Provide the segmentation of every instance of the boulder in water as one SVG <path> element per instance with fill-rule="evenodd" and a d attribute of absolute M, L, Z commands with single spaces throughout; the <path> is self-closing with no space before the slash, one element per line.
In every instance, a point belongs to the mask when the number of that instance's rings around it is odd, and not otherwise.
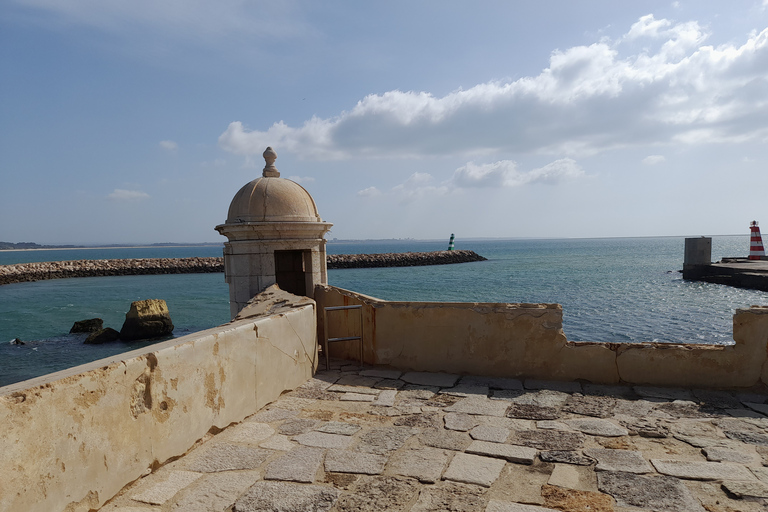
<path fill-rule="evenodd" d="M 99 331 L 103 329 L 103 320 L 100 318 L 95 318 L 91 319 L 88 319 L 75 322 L 69 332 L 72 333 L 93 333 Z"/>
<path fill-rule="evenodd" d="M 120 333 L 112 328 L 104 328 L 92 333 L 85 339 L 84 344 L 100 344 L 108 342 L 117 341 L 120 337 Z"/>
<path fill-rule="evenodd" d="M 14 338 L 10 343 L 12 345 L 25 345 L 25 342 L 24 342 L 18 338 Z"/>
<path fill-rule="evenodd" d="M 120 339 L 126 341 L 156 338 L 169 335 L 172 333 L 174 327 L 172 323 L 167 305 L 165 301 L 161 299 L 147 299 L 149 300 L 136 301 L 132 303 L 129 311 L 126 315 L 126 319 L 120 331 Z"/>

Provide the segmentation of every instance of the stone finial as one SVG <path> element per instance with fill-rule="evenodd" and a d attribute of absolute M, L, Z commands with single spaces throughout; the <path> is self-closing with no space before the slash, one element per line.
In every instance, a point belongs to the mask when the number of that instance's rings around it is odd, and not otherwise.
<path fill-rule="evenodd" d="M 266 164 L 263 170 L 263 177 L 280 177 L 280 174 L 274 163 L 277 157 L 277 153 L 270 147 L 267 147 L 263 154 Z"/>

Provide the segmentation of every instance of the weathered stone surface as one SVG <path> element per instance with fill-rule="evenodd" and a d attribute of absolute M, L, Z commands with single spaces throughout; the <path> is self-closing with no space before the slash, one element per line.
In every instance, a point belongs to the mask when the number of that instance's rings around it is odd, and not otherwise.
<path fill-rule="evenodd" d="M 543 462 L 562 463 L 585 466 L 588 466 L 596 462 L 593 458 L 582 454 L 581 452 L 573 450 L 551 450 L 549 451 L 543 451 L 539 453 L 540 458 Z"/>
<path fill-rule="evenodd" d="M 521 381 L 517 379 L 498 377 L 476 376 L 463 376 L 459 382 L 461 384 L 483 386 L 493 389 L 506 390 L 522 390 L 523 386 Z"/>
<path fill-rule="evenodd" d="M 387 467 L 387 471 L 399 475 L 411 477 L 415 478 L 422 482 L 429 483 L 434 483 L 439 481 L 448 460 L 448 452 L 435 448 L 425 447 L 423 448 L 399 451 L 394 454 L 389 461 Z"/>
<path fill-rule="evenodd" d="M 264 478 L 267 480 L 279 480 L 312 483 L 322 462 L 325 450 L 313 447 L 299 447 L 285 454 L 273 461 L 267 466 Z"/>
<path fill-rule="evenodd" d="M 537 451 L 533 448 L 515 445 L 475 440 L 465 449 L 466 453 L 469 453 L 486 456 L 505 459 L 511 462 L 526 464 L 532 464 L 535 458 Z"/>
<path fill-rule="evenodd" d="M 574 429 L 587 434 L 606 437 L 616 437 L 628 435 L 629 433 L 626 429 L 615 424 L 609 420 L 603 419 L 571 419 L 564 422 Z"/>
<path fill-rule="evenodd" d="M 616 400 L 610 397 L 598 396 L 571 395 L 562 406 L 562 410 L 564 411 L 587 416 L 592 416 L 600 418 L 605 418 L 611 416 L 616 404 Z"/>
<path fill-rule="evenodd" d="M 305 446 L 308 446 L 322 448 L 335 448 L 337 449 L 346 448 L 351 445 L 353 439 L 347 435 L 343 435 L 333 434 L 316 431 L 312 431 L 294 437 L 293 440 Z"/>
<path fill-rule="evenodd" d="M 675 401 L 678 400 L 690 401 L 695 399 L 695 398 L 691 390 L 682 388 L 672 388 L 648 386 L 634 386 L 634 390 L 639 396 L 643 397 L 658 398 Z"/>
<path fill-rule="evenodd" d="M 540 420 L 536 422 L 536 428 L 540 429 L 549 430 L 573 430 L 567 424 L 561 421 L 555 420 Z"/>
<path fill-rule="evenodd" d="M 260 447 L 269 449 L 273 450 L 284 451 L 289 451 L 298 445 L 290 440 L 287 436 L 277 434 L 258 444 Z"/>
<path fill-rule="evenodd" d="M 69 332 L 70 333 L 94 333 L 99 331 L 103 329 L 103 320 L 100 318 L 93 318 L 74 322 Z"/>
<path fill-rule="evenodd" d="M 259 412 L 248 419 L 248 421 L 252 421 L 265 423 L 269 423 L 286 420 L 287 419 L 292 419 L 297 417 L 299 413 L 298 411 L 275 407 L 271 409 Z"/>
<path fill-rule="evenodd" d="M 601 384 L 585 383 L 582 387 L 584 395 L 601 396 L 613 397 L 614 399 L 619 398 L 627 400 L 634 400 L 638 398 L 638 395 L 636 394 L 631 386 L 617 385 L 605 385 Z"/>
<path fill-rule="evenodd" d="M 731 409 L 740 407 L 740 401 L 729 392 L 728 391 L 714 390 L 694 389 L 693 393 L 695 397 L 699 402 L 712 407 L 723 409 Z"/>
<path fill-rule="evenodd" d="M 325 471 L 330 472 L 344 473 L 365 474 L 372 475 L 381 474 L 387 461 L 387 456 L 368 453 L 355 452 L 348 450 L 342 450 L 334 449 L 327 452 L 325 458 Z"/>
<path fill-rule="evenodd" d="M 419 491 L 416 481 L 408 478 L 385 476 L 366 476 L 360 478 L 354 489 L 354 493 L 345 493 L 337 503 L 336 508 L 339 512 L 383 511 L 400 511 L 405 510 L 415 498 Z"/>
<path fill-rule="evenodd" d="M 373 394 L 354 393 L 352 392 L 348 392 L 343 394 L 340 398 L 341 401 L 367 402 L 373 402 L 377 396 Z"/>
<path fill-rule="evenodd" d="M 763 498 L 768 498 L 768 484 L 757 481 L 750 482 L 744 481 L 727 481 L 722 484 L 728 492 L 740 498 L 746 497 Z"/>
<path fill-rule="evenodd" d="M 505 464 L 504 460 L 463 453 L 456 453 L 444 475 L 443 479 L 466 483 L 480 485 L 486 487 L 490 487 L 499 476 Z"/>
<path fill-rule="evenodd" d="M 758 453 L 754 450 L 752 446 L 742 446 L 736 447 L 720 447 L 714 446 L 702 448 L 702 452 L 706 455 L 708 461 L 717 462 L 731 462 L 749 465 L 757 465 L 761 464 L 762 459 Z"/>
<path fill-rule="evenodd" d="M 91 333 L 84 341 L 84 344 L 100 344 L 112 342 L 118 340 L 120 336 L 120 333 L 114 329 L 108 327 Z"/>
<path fill-rule="evenodd" d="M 384 390 L 378 395 L 373 403 L 373 405 L 385 407 L 391 407 L 395 405 L 396 398 L 397 394 L 397 390 Z"/>
<path fill-rule="evenodd" d="M 273 453 L 268 450 L 254 447 L 224 443 L 217 443 L 209 446 L 203 446 L 201 450 L 197 450 L 192 454 L 192 459 L 187 469 L 199 472 L 214 472 L 234 470 L 257 469 Z"/>
<path fill-rule="evenodd" d="M 207 475 L 193 487 L 186 491 L 181 499 L 175 502 L 171 508 L 172 511 L 189 512 L 225 512 L 234 502 L 238 497 L 259 479 L 258 472 L 225 472 Z"/>
<path fill-rule="evenodd" d="M 281 397 L 279 401 L 279 405 L 274 406 L 281 409 L 293 411 L 300 411 L 315 404 L 318 400 L 313 399 L 293 397 Z"/>
<path fill-rule="evenodd" d="M 462 384 L 461 383 L 451 388 L 446 388 L 441 390 L 440 393 L 449 395 L 462 397 L 473 396 L 480 396 L 487 397 L 490 389 L 486 386 Z"/>
<path fill-rule="evenodd" d="M 418 500 L 410 510 L 410 512 L 430 512 L 434 511 L 449 512 L 483 512 L 485 509 L 485 500 L 483 497 L 483 489 L 473 485 L 450 482 L 444 482 L 435 486 L 431 486 L 421 490 Z"/>
<path fill-rule="evenodd" d="M 456 451 L 463 451 L 472 441 L 468 434 L 460 432 L 438 429 L 426 429 L 418 436 L 421 443 L 427 446 Z"/>
<path fill-rule="evenodd" d="M 493 400 L 506 400 L 511 401 L 520 397 L 526 394 L 526 391 L 521 389 L 503 389 L 499 390 L 490 390 L 490 398 Z"/>
<path fill-rule="evenodd" d="M 600 471 L 635 473 L 639 474 L 653 472 L 653 468 L 643 457 L 641 452 L 637 451 L 610 449 L 589 449 L 584 451 L 584 454 L 597 460 L 598 464 L 596 465 L 595 470 Z"/>
<path fill-rule="evenodd" d="M 521 404 L 513 403 L 506 412 L 507 417 L 534 420 L 551 420 L 558 419 L 560 415 L 559 409 L 554 407 L 542 406 L 530 404 Z"/>
<path fill-rule="evenodd" d="M 741 465 L 732 463 L 728 463 L 668 460 L 652 459 L 651 462 L 659 473 L 684 479 L 701 480 L 745 480 L 749 481 L 754 480 L 752 473 L 745 467 Z"/>
<path fill-rule="evenodd" d="M 645 400 L 637 400 L 617 399 L 613 413 L 616 415 L 630 416 L 639 418 L 654 415 L 655 417 L 664 416 L 669 416 L 665 413 L 658 413 L 654 408 L 659 404 L 655 401 Z"/>
<path fill-rule="evenodd" d="M 127 341 L 145 339 L 150 339 L 170 335 L 174 328 L 166 302 L 161 299 L 149 299 L 133 302 L 120 331 L 120 339 Z"/>
<path fill-rule="evenodd" d="M 552 507 L 556 510 L 573 511 L 606 512 L 614 512 L 614 500 L 608 495 L 581 489 L 565 488 L 552 485 L 547 485 L 542 488 L 542 494 L 545 499 L 544 503 L 546 507 Z"/>
<path fill-rule="evenodd" d="M 612 496 L 617 500 L 618 505 L 625 507 L 639 507 L 657 512 L 703 512 L 705 511 L 680 480 L 670 477 L 652 477 L 622 472 L 601 472 L 597 474 L 599 490 Z"/>
<path fill-rule="evenodd" d="M 536 391 L 529 391 L 517 397 L 511 399 L 514 403 L 521 404 L 534 405 L 544 407 L 551 407 L 559 409 L 571 396 L 567 393 L 562 391 L 547 389 L 543 389 Z"/>
<path fill-rule="evenodd" d="M 709 413 L 696 403 L 692 401 L 680 400 L 676 400 L 672 402 L 669 402 L 658 405 L 654 410 L 665 413 L 675 418 L 701 418 L 709 416 Z"/>
<path fill-rule="evenodd" d="M 670 425 L 671 430 L 676 434 L 680 434 L 695 437 L 709 437 L 716 438 L 721 437 L 721 434 L 711 421 L 705 420 L 684 419 L 672 422 Z"/>
<path fill-rule="evenodd" d="M 504 416 L 509 404 L 505 402 L 491 400 L 486 397 L 477 397 L 473 396 L 462 399 L 454 405 L 445 409 L 446 412 L 453 412 L 477 415 L 497 416 L 500 417 Z"/>
<path fill-rule="evenodd" d="M 333 434 L 349 436 L 353 435 L 363 428 L 354 424 L 344 422 L 330 421 L 315 431 L 329 434 Z"/>
<path fill-rule="evenodd" d="M 575 450 L 581 448 L 586 438 L 582 433 L 574 432 L 551 430 L 528 430 L 526 431 L 519 431 L 514 434 L 510 442 L 543 450 L 556 450 L 560 451 L 569 450 Z"/>
<path fill-rule="evenodd" d="M 400 389 L 405 386 L 405 382 L 401 380 L 391 379 L 383 379 L 375 384 L 374 387 L 375 389 L 388 390 L 396 390 Z"/>
<path fill-rule="evenodd" d="M 454 386 L 459 379 L 458 375 L 443 373 L 421 372 L 407 372 L 399 378 L 408 383 L 429 386 L 434 386 L 442 388 L 449 388 Z"/>
<path fill-rule="evenodd" d="M 340 378 L 340 375 L 336 372 L 318 372 L 315 376 L 310 378 L 297 389 L 311 389 L 326 390 Z"/>
<path fill-rule="evenodd" d="M 317 400 L 335 401 L 340 399 L 340 394 L 316 388 L 301 388 L 290 392 L 287 396 L 299 398 L 303 398 Z"/>
<path fill-rule="evenodd" d="M 357 394 L 378 395 L 382 390 L 369 387 L 355 386 L 347 385 L 343 385 L 336 383 L 329 387 L 327 391 L 331 392 L 342 393 L 353 393 Z"/>
<path fill-rule="evenodd" d="M 523 382 L 526 389 L 537 390 L 550 390 L 568 393 L 582 393 L 581 383 L 569 381 L 556 381 L 532 379 L 527 379 Z"/>
<path fill-rule="evenodd" d="M 420 414 L 404 415 L 397 418 L 393 423 L 396 426 L 404 426 L 422 428 L 440 428 L 442 422 L 440 416 L 434 412 Z"/>
<path fill-rule="evenodd" d="M 768 446 L 768 435 L 762 433 L 758 433 L 741 431 L 725 431 L 724 433 L 728 438 L 739 441 L 744 443 L 756 445 Z"/>
<path fill-rule="evenodd" d="M 228 429 L 220 435 L 218 439 L 232 442 L 236 442 L 258 444 L 275 434 L 275 430 L 269 425 L 265 423 L 253 422 L 244 422 Z"/>
<path fill-rule="evenodd" d="M 484 512 L 558 512 L 558 510 L 546 507 L 543 507 L 535 505 L 531 505 L 499 500 L 490 500 Z"/>
<path fill-rule="evenodd" d="M 186 487 L 202 476 L 200 473 L 188 471 L 172 471 L 165 480 L 159 482 L 147 489 L 131 496 L 132 499 L 138 501 L 155 505 L 161 505 L 168 501 L 182 489 Z"/>
<path fill-rule="evenodd" d="M 715 446 L 722 447 L 728 446 L 729 442 L 727 439 L 708 437 L 698 437 L 679 434 L 675 434 L 674 438 L 698 448 L 717 447 Z"/>
<path fill-rule="evenodd" d="M 331 509 L 338 498 L 339 491 L 330 487 L 314 485 L 303 485 L 281 482 L 257 482 L 236 502 L 233 508 L 233 512 L 254 512 L 269 511 L 292 512 L 325 512 Z"/>
<path fill-rule="evenodd" d="M 473 440 L 487 441 L 497 443 L 504 443 L 510 435 L 510 430 L 502 427 L 496 427 L 484 425 L 481 425 L 474 428 L 469 432 Z"/>
<path fill-rule="evenodd" d="M 291 436 L 302 434 L 310 431 L 320 426 L 322 422 L 314 419 L 297 418 L 291 419 L 283 423 L 278 429 L 279 433 L 284 435 Z"/>
<path fill-rule="evenodd" d="M 664 438 L 668 436 L 670 431 L 666 420 L 655 418 L 640 418 L 624 417 L 619 420 L 622 425 L 629 431 L 630 435 L 638 435 L 642 437 L 653 438 Z"/>
<path fill-rule="evenodd" d="M 460 431 L 468 431 L 475 427 L 480 423 L 476 416 L 471 415 L 464 413 L 460 413 L 448 412 L 443 418 L 446 429 Z"/>
<path fill-rule="evenodd" d="M 398 449 L 415 433 L 414 430 L 408 427 L 385 427 L 383 428 L 374 428 L 360 436 L 360 443 L 358 446 L 358 450 L 363 452 L 379 454 L 384 454 Z"/>
<path fill-rule="evenodd" d="M 392 379 L 390 380 L 398 379 L 403 373 L 399 370 L 391 370 L 375 368 L 376 369 L 367 369 L 360 372 L 359 375 L 363 377 L 371 377 L 379 379 Z"/>
<path fill-rule="evenodd" d="M 406 384 L 399 392 L 398 396 L 400 400 L 406 401 L 407 400 L 427 400 L 433 398 L 436 393 L 441 389 L 435 386 L 428 386 L 422 385 Z"/>
<path fill-rule="evenodd" d="M 345 386 L 364 387 L 368 388 L 372 386 L 382 379 L 381 377 L 362 375 L 362 371 L 360 375 L 356 374 L 343 375 L 337 380 L 335 384 Z"/>

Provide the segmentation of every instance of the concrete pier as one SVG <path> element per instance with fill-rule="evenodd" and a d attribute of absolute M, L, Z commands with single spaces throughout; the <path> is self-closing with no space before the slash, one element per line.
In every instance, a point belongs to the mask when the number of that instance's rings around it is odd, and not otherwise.
<path fill-rule="evenodd" d="M 742 288 L 768 291 L 768 260 L 751 260 L 747 258 L 724 258 L 716 263 L 711 263 L 711 238 L 707 237 L 685 238 L 685 251 L 683 271 L 683 278 L 687 280 L 708 282 Z"/>

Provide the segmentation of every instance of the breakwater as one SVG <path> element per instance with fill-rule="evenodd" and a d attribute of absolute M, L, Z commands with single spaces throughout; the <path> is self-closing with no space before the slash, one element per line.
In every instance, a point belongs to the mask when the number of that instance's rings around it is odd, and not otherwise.
<path fill-rule="evenodd" d="M 165 274 L 209 273 L 224 272 L 223 257 L 191 257 L 189 258 L 160 258 L 81 260 L 0 265 L 0 285 L 62 278 Z M 363 268 L 435 265 L 481 261 L 487 259 L 471 251 L 460 250 L 456 251 L 443 251 L 404 253 L 340 255 L 331 255 L 327 257 L 328 268 Z"/>

